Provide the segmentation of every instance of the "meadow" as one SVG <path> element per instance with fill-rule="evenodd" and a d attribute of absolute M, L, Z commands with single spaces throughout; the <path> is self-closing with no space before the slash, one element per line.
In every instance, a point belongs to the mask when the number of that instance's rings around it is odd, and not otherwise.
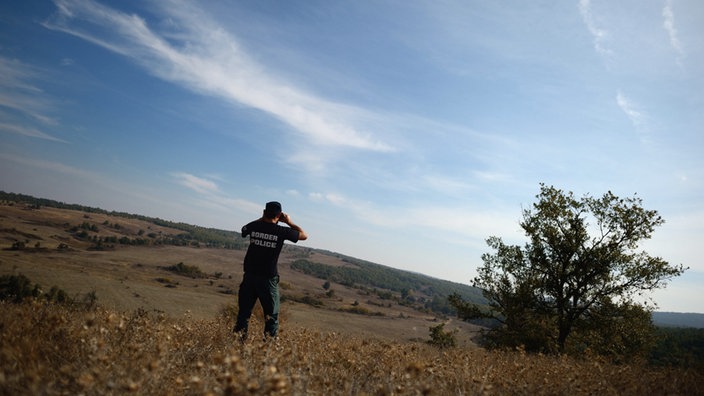
<path fill-rule="evenodd" d="M 279 339 L 267 341 L 253 336 L 243 343 L 233 337 L 231 309 L 224 308 L 221 314 L 211 319 L 196 319 L 186 315 L 176 318 L 144 311 L 118 312 L 97 307 L 91 309 L 32 301 L 20 304 L 0 303 L 0 393 L 7 395 L 52 394 L 134 394 L 193 395 L 223 394 L 230 395 L 258 394 L 311 395 L 416 395 L 420 394 L 453 395 L 525 394 L 566 395 L 594 394 L 605 395 L 695 395 L 704 393 L 704 378 L 701 372 L 685 369 L 654 368 L 638 365 L 614 365 L 595 359 L 576 360 L 572 358 L 524 354 L 520 351 L 487 351 L 478 347 L 438 348 L 423 342 L 399 342 L 315 330 L 290 324 L 283 327 Z M 255 319 L 251 334 L 255 335 L 262 326 Z"/>

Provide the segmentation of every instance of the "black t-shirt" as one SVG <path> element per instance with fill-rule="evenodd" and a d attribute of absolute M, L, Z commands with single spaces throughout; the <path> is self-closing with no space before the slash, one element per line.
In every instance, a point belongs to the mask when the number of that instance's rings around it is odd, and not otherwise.
<path fill-rule="evenodd" d="M 299 231 L 286 227 L 260 220 L 256 220 L 244 226 L 241 233 L 243 237 L 250 236 L 250 243 L 244 261 L 244 272 L 269 277 L 275 277 L 278 273 L 277 262 L 285 240 L 296 243 L 299 238 Z"/>

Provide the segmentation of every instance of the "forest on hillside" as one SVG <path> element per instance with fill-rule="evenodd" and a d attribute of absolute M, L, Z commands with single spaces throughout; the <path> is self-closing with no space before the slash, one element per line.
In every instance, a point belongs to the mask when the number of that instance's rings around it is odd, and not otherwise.
<path fill-rule="evenodd" d="M 376 293 L 382 298 L 395 300 L 399 303 L 439 313 L 454 315 L 456 311 L 449 303 L 447 297 L 455 293 L 459 294 L 465 299 L 482 305 L 485 301 L 479 289 L 463 284 L 446 281 L 407 271 L 403 271 L 345 256 L 340 256 L 342 261 L 350 266 L 331 266 L 304 259 L 296 260 L 291 264 L 291 268 L 326 281 L 335 282 L 346 286 L 369 290 Z"/>

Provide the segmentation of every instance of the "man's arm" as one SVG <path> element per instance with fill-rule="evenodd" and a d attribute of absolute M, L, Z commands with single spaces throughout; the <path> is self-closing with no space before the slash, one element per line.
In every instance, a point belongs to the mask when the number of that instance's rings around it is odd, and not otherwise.
<path fill-rule="evenodd" d="M 299 226 L 293 223 L 291 220 L 289 215 L 285 213 L 281 213 L 280 218 L 279 216 L 279 221 L 284 223 L 288 225 L 290 228 L 295 230 L 299 232 L 299 236 L 298 239 L 299 241 L 306 240 L 308 237 L 307 233 Z"/>
<path fill-rule="evenodd" d="M 248 228 L 249 224 L 243 226 L 241 230 L 241 234 L 242 238 L 244 238 L 248 236 L 250 232 Z"/>

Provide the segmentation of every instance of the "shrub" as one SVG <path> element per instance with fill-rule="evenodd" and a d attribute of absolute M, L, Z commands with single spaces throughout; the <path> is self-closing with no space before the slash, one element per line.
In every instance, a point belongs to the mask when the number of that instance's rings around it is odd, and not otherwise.
<path fill-rule="evenodd" d="M 5 275 L 0 277 L 0 300 L 18 303 L 29 297 L 38 297 L 41 292 L 38 284 L 32 285 L 32 282 L 25 276 L 21 274 L 17 275 Z"/>
<path fill-rule="evenodd" d="M 5 275 L 0 277 L 0 301 L 10 301 L 14 303 L 20 303 L 28 299 L 32 299 L 41 298 L 49 302 L 60 303 L 72 303 L 73 301 L 65 291 L 56 286 L 52 286 L 48 293 L 42 294 L 40 284 L 32 284 L 31 280 L 22 274 L 17 275 Z"/>
<path fill-rule="evenodd" d="M 173 272 L 180 275 L 189 277 L 194 278 L 205 278 L 208 276 L 197 266 L 193 266 L 184 264 L 183 262 L 179 262 L 178 264 L 167 267 L 166 266 L 166 270 Z"/>
<path fill-rule="evenodd" d="M 15 243 L 14 241 L 11 247 L 11 250 L 24 250 L 25 248 L 25 242 L 21 241 L 16 241 Z"/>
<path fill-rule="evenodd" d="M 427 342 L 431 345 L 441 348 L 447 348 L 456 346 L 456 340 L 455 335 L 457 332 L 457 330 L 453 331 L 444 331 L 445 322 L 440 324 L 436 326 L 429 327 L 430 333 L 430 340 Z"/>

